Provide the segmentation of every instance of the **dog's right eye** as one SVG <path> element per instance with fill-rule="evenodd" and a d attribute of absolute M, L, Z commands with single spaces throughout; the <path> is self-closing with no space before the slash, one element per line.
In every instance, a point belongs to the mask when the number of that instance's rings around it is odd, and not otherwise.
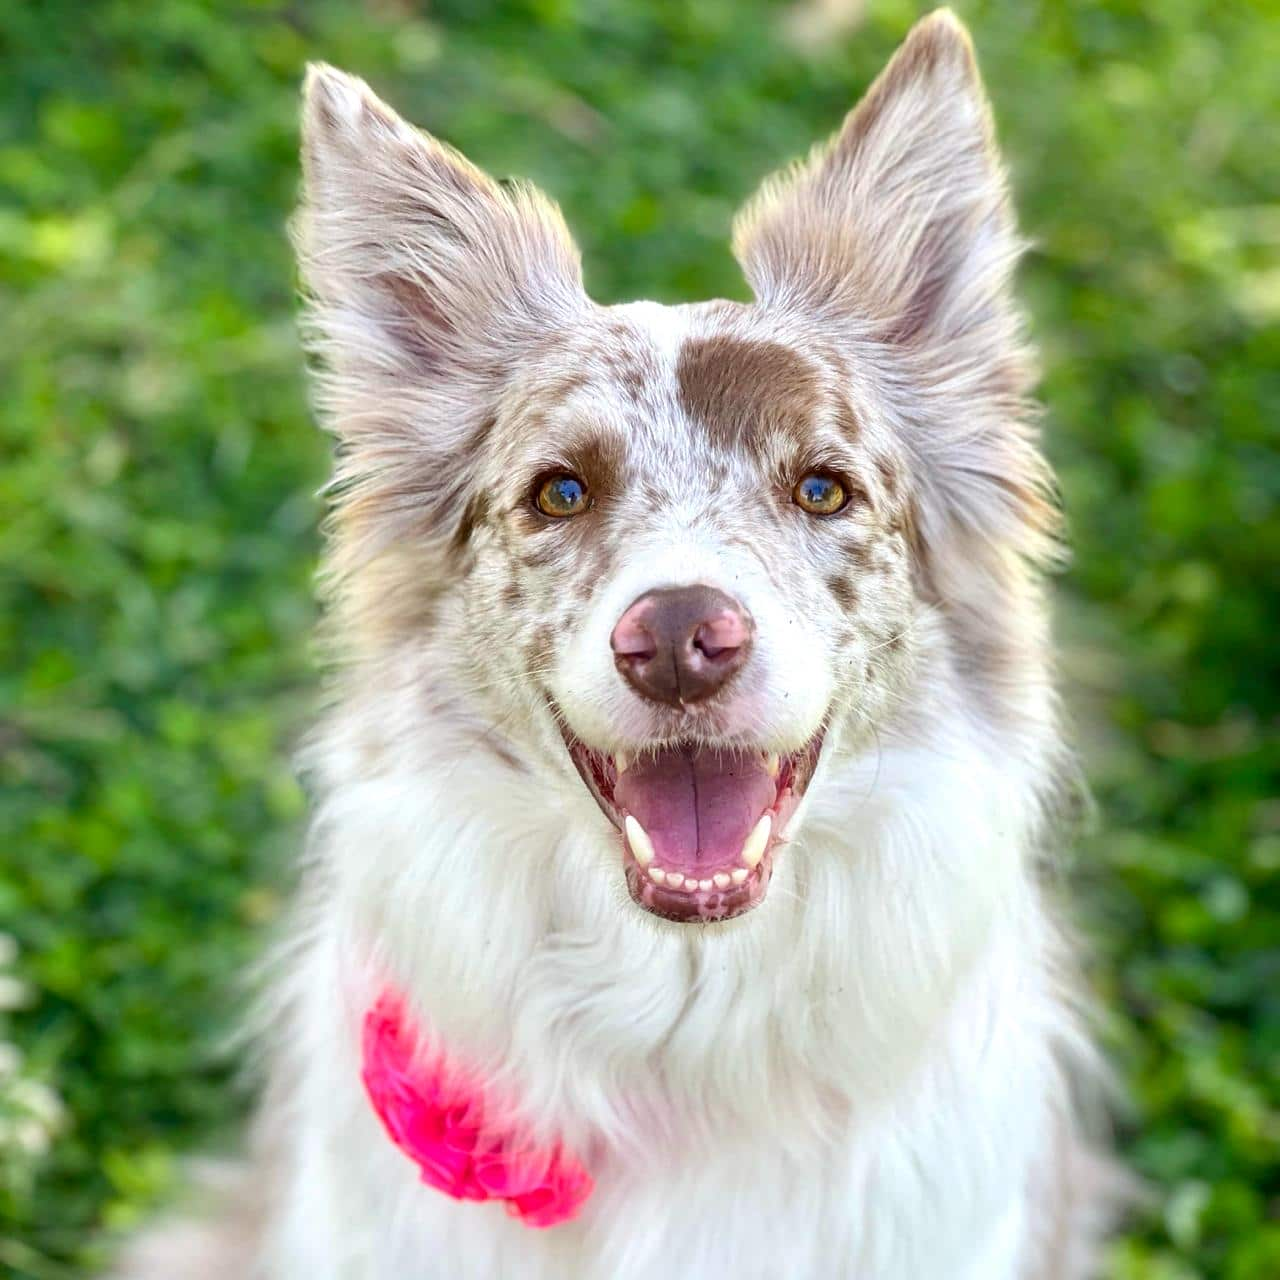
<path fill-rule="evenodd" d="M 538 487 L 535 500 L 537 507 L 544 515 L 555 518 L 574 516 L 586 510 L 589 505 L 588 493 L 585 483 L 572 474 L 560 473 L 545 478 Z"/>
<path fill-rule="evenodd" d="M 831 515 L 841 510 L 846 504 L 848 499 L 844 485 L 834 477 L 823 472 L 812 472 L 805 475 L 796 485 L 793 491 L 793 500 L 807 513 L 820 516 Z"/>

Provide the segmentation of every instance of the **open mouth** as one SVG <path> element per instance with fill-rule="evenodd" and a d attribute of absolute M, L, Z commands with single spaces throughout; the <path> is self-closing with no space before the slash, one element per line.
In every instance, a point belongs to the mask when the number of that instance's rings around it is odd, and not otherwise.
<path fill-rule="evenodd" d="M 771 877 L 775 852 L 783 842 L 789 821 L 815 771 L 822 744 L 821 733 L 799 751 L 785 755 L 752 749 L 702 747 L 689 744 L 666 745 L 631 754 L 608 755 L 594 750 L 566 734 L 566 743 L 580 775 L 610 821 L 622 832 L 624 873 L 633 901 L 652 913 L 677 922 L 727 921 L 762 902 Z"/>

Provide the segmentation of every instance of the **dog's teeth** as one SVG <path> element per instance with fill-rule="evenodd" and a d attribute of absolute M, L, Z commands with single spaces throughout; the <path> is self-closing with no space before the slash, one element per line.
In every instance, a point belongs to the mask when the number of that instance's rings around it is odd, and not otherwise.
<path fill-rule="evenodd" d="M 767 756 L 766 761 L 766 767 L 770 776 L 776 778 L 779 772 L 780 766 L 780 757 L 776 752 Z"/>
<path fill-rule="evenodd" d="M 735 885 L 742 885 L 746 880 L 749 873 L 745 868 L 736 868 L 731 873 L 730 878 Z"/>
<path fill-rule="evenodd" d="M 758 866 L 768 843 L 772 822 L 771 814 L 764 814 L 753 829 L 745 842 L 740 855 L 741 861 L 749 868 L 753 869 Z"/>
<path fill-rule="evenodd" d="M 629 765 L 630 760 L 626 753 L 620 752 L 614 756 L 616 774 L 620 776 L 625 772 Z"/>
<path fill-rule="evenodd" d="M 713 879 L 703 879 L 698 882 L 698 888 L 704 891 L 710 890 L 713 884 Z"/>
<path fill-rule="evenodd" d="M 667 882 L 671 887 L 680 888 L 684 883 L 684 877 L 682 873 L 676 872 L 667 872 Z"/>
<path fill-rule="evenodd" d="M 661 885 L 665 884 L 667 879 L 666 872 L 661 868 L 654 866 L 650 866 L 648 870 L 649 876 L 654 883 Z"/>
<path fill-rule="evenodd" d="M 723 889 L 728 887 L 731 882 L 730 874 L 725 873 L 716 873 L 713 877 L 713 881 L 716 887 Z"/>
<path fill-rule="evenodd" d="M 633 855 L 640 867 L 647 867 L 654 859 L 654 849 L 651 841 L 641 824 L 629 813 L 625 818 L 624 825 L 627 840 Z"/>

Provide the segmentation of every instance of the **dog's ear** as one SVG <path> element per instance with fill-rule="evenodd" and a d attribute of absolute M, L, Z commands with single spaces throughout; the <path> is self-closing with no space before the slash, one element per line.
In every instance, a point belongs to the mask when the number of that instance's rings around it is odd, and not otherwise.
<path fill-rule="evenodd" d="M 898 394 L 890 398 L 909 445 L 922 461 L 921 481 L 937 500 L 922 511 L 923 520 L 969 538 L 986 539 L 1034 558 L 1053 556 L 1056 521 L 1047 470 L 1035 446 L 1035 408 L 1028 397 L 1035 374 L 1011 288 L 1012 273 L 1024 246 L 1016 230 L 1005 175 L 995 146 L 992 119 L 967 32 L 951 12 L 941 9 L 919 22 L 836 136 L 800 165 L 769 180 L 738 218 L 734 249 L 761 303 L 803 313 L 854 344 L 866 365 L 879 365 Z"/>
<path fill-rule="evenodd" d="M 867 379 L 883 389 L 882 407 L 909 447 L 918 484 L 914 528 L 926 589 L 971 627 L 970 652 L 1012 649 L 1011 639 L 990 634 L 991 619 L 1039 618 L 1038 610 L 1016 610 L 1010 601 L 1030 588 L 1024 563 L 1050 561 L 1057 553 L 1057 515 L 1049 472 L 1037 446 L 1037 410 L 1030 397 L 1035 371 L 1010 283 L 1021 249 L 991 119 L 968 34 L 954 16 L 942 9 L 920 21 L 835 137 L 799 166 L 769 180 L 736 222 L 734 249 L 761 304 L 797 313 L 845 348 Z"/>
<path fill-rule="evenodd" d="M 467 518 L 469 466 L 490 426 L 506 380 L 525 354 L 585 306 L 578 252 L 555 206 L 532 187 L 495 182 L 452 149 L 407 124 L 357 79 L 325 66 L 312 66 L 307 76 L 303 116 L 303 198 L 293 228 L 306 300 L 304 336 L 317 361 L 318 408 L 341 442 L 331 494 L 336 507 L 336 562 L 352 568 L 405 536 L 457 537 Z"/>
<path fill-rule="evenodd" d="M 946 341 L 983 324 L 985 314 L 1000 298 L 1020 248 L 994 143 L 991 117 L 966 31 L 948 11 L 942 10 L 919 22 L 836 136 L 799 165 L 768 180 L 735 222 L 734 249 L 759 300 L 797 306 L 855 324 L 865 335 L 903 346 Z"/>
<path fill-rule="evenodd" d="M 326 368 L 336 377 L 383 383 L 390 392 L 403 391 L 406 382 L 451 386 L 460 395 L 501 377 L 521 351 L 583 302 L 578 252 L 556 207 L 532 187 L 495 182 L 452 149 L 406 123 L 359 80 L 323 65 L 312 65 L 307 75 L 303 117 L 304 193 L 294 230 L 303 281 L 310 302 L 309 335 Z M 342 405 L 335 405 L 335 426 L 342 432 Z"/>

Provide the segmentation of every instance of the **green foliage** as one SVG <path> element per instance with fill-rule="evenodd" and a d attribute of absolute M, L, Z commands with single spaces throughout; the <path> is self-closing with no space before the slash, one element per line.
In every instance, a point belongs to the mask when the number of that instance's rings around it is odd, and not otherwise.
<path fill-rule="evenodd" d="M 427 14 L 396 0 L 226 3 L 50 0 L 0 9 L 0 325 L 0 919 L 16 938 L 30 1006 L 4 1014 L 19 1045 L 24 1095 L 68 1116 L 48 1153 L 5 1145 L 0 1183 L 0 1270 L 35 1280 L 81 1275 L 105 1234 L 139 1220 L 173 1187 L 175 1156 L 226 1131 L 239 1106 L 217 1047 L 236 1010 L 236 976 L 268 935 L 304 806 L 287 764 L 317 685 L 307 645 L 323 442 L 308 424 L 284 226 L 296 189 L 296 93 L 304 60 L 321 57 L 361 72 L 410 117 L 453 141 L 494 173 L 532 176 L 560 198 L 586 250 L 589 284 L 599 298 L 744 296 L 725 242 L 731 213 L 760 177 L 834 127 L 917 13 L 905 0 L 871 3 L 859 25 L 800 45 L 782 36 L 787 10 L 755 0 L 441 0 Z M 1280 890 L 1280 682 L 1277 677 L 1280 456 L 1280 15 L 1268 2 L 976 0 L 959 5 L 975 34 L 1036 251 L 1023 281 L 1046 356 L 1049 447 L 1060 470 L 1077 556 L 1059 591 L 1068 687 L 1101 817 L 1072 862 L 1116 1058 L 1132 1099 L 1120 1137 L 1155 1194 L 1113 1253 L 1118 1280 L 1255 1279 L 1280 1274 Z"/>

